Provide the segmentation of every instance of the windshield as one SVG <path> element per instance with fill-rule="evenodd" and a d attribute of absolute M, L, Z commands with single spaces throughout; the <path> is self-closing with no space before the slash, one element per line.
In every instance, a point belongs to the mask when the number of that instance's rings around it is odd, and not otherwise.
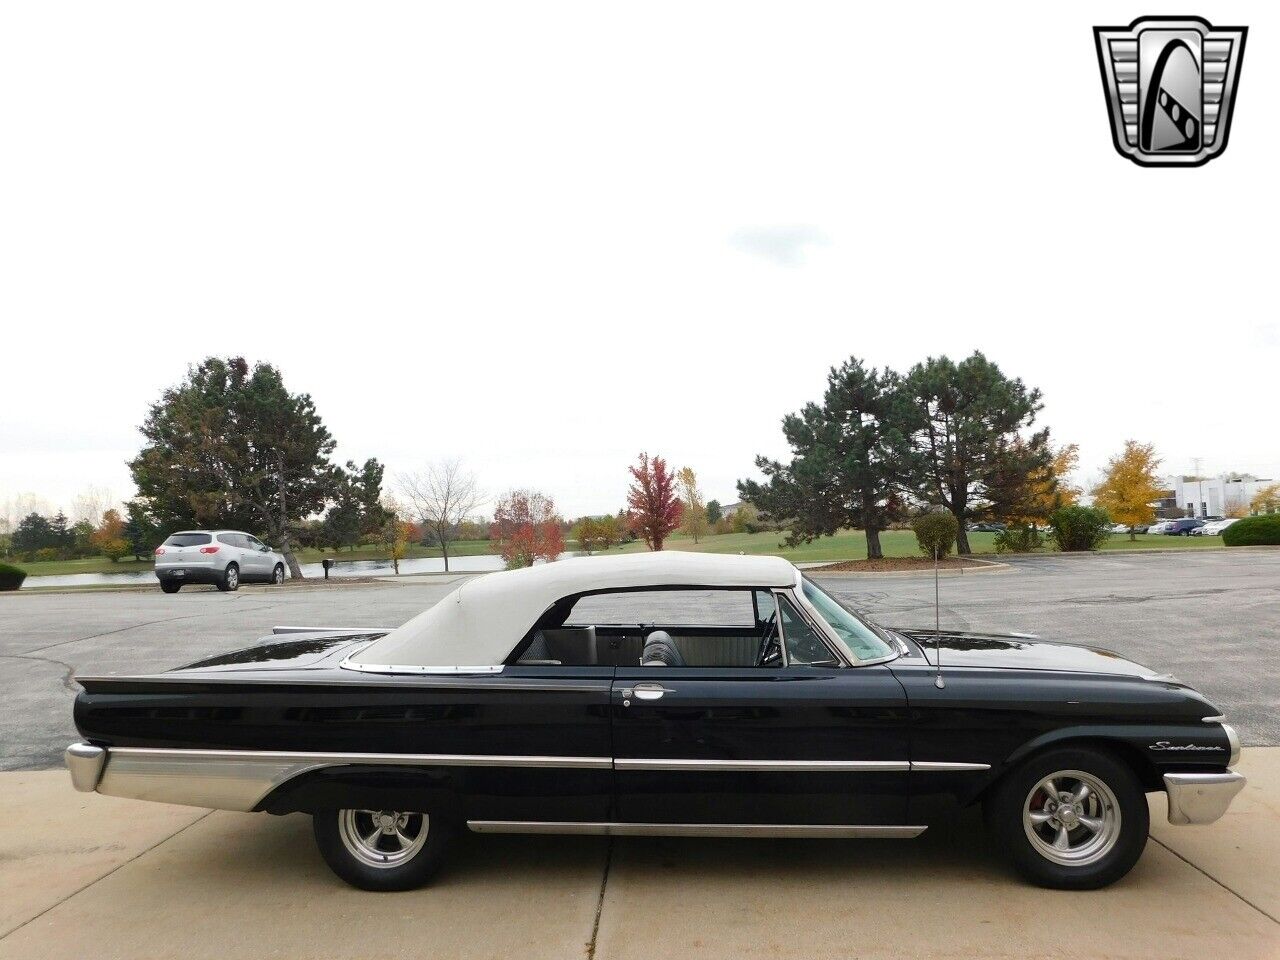
<path fill-rule="evenodd" d="M 877 660 L 894 655 L 895 650 L 877 634 L 874 629 L 844 607 L 835 599 L 807 578 L 801 578 L 802 590 L 805 597 L 830 626 L 856 661 Z"/>

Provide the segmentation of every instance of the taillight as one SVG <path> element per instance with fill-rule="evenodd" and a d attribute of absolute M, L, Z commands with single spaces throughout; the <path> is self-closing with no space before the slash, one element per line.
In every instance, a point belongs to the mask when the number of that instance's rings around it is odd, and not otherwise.
<path fill-rule="evenodd" d="M 219 551 L 219 546 L 205 546 L 200 548 L 200 553 L 205 554 L 213 554 Z"/>
<path fill-rule="evenodd" d="M 158 555 L 162 555 L 166 552 L 163 547 L 158 547 L 155 551 L 155 555 L 160 556 Z"/>

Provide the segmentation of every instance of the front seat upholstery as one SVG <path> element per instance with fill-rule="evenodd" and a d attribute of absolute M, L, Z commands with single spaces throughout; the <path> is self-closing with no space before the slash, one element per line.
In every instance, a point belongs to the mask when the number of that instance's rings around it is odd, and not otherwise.
<path fill-rule="evenodd" d="M 641 661 L 641 666 L 662 666 L 677 667 L 686 665 L 678 647 L 673 639 L 666 631 L 656 630 L 649 634 L 646 639 L 642 654 Z"/>

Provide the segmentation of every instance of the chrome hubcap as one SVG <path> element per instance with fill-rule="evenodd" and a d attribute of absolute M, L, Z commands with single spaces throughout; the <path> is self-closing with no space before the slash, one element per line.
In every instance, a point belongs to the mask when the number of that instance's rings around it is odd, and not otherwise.
<path fill-rule="evenodd" d="M 235 569 L 227 570 L 227 581 L 229 585 L 234 586 L 238 583 L 238 573 Z"/>
<path fill-rule="evenodd" d="M 341 810 L 339 814 L 339 834 L 346 849 L 361 862 L 377 868 L 391 868 L 401 865 L 411 859 L 421 850 L 427 839 L 429 828 L 429 816 L 423 813 L 381 810 Z"/>
<path fill-rule="evenodd" d="M 277 584 L 283 583 L 284 579 L 284 575 L 283 570 L 277 569 L 274 575 L 274 579 Z"/>
<path fill-rule="evenodd" d="M 1067 770 L 1053 773 L 1036 784 L 1026 798 L 1023 811 L 1024 830 L 1033 847 L 1048 860 L 1067 866 L 1081 866 L 1097 862 L 1112 849 L 1120 835 L 1121 817 L 1118 802 L 1109 787 L 1096 777 L 1083 771 Z"/>

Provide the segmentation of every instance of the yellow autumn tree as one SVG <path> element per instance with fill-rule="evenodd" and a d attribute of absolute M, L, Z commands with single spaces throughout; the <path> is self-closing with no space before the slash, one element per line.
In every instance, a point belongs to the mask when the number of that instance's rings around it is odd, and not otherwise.
<path fill-rule="evenodd" d="M 695 544 L 699 542 L 701 536 L 706 534 L 708 527 L 706 510 L 694 470 L 690 467 L 684 467 L 676 475 L 683 503 L 682 518 L 682 528 L 686 534 L 690 536 Z"/>
<path fill-rule="evenodd" d="M 1272 513 L 1280 510 L 1280 483 L 1274 483 L 1259 490 L 1250 501 L 1249 508 L 1253 513 Z"/>
<path fill-rule="evenodd" d="M 1136 525 L 1152 522 L 1155 515 L 1154 504 L 1160 497 L 1163 488 L 1156 473 L 1161 461 L 1155 455 L 1154 445 L 1128 440 L 1121 454 L 1110 459 L 1104 479 L 1093 491 L 1095 505 L 1106 509 L 1114 521 L 1129 526 L 1129 540 L 1135 540 L 1134 529 Z"/>
<path fill-rule="evenodd" d="M 1082 489 L 1069 483 L 1069 476 L 1078 466 L 1078 444 L 1067 444 L 1055 451 L 1047 465 L 1033 473 L 1029 479 L 1029 491 L 1027 507 L 1027 520 L 1033 524 L 1045 521 L 1057 508 L 1077 505 Z"/>

